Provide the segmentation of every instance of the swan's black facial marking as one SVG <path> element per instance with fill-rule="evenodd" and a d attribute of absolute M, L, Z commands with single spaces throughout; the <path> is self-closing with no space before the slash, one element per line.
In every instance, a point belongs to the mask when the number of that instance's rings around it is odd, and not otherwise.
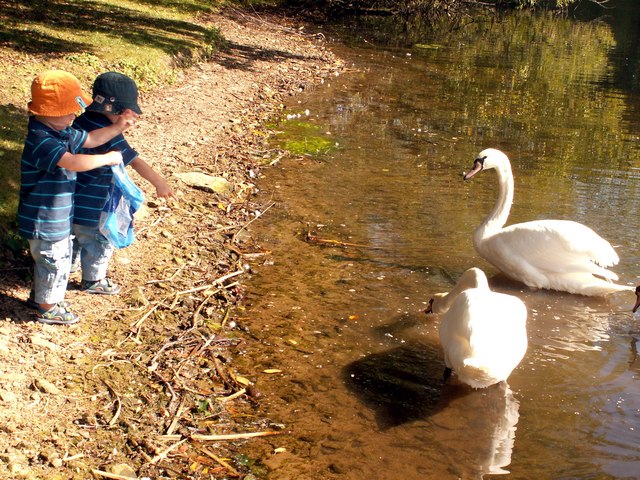
<path fill-rule="evenodd" d="M 473 167 L 470 171 L 466 173 L 463 177 L 464 180 L 467 180 L 472 177 L 477 173 L 483 170 L 484 166 L 484 163 L 487 157 L 488 156 L 482 156 L 484 157 L 479 157 L 474 160 Z"/>
<path fill-rule="evenodd" d="M 635 314 L 640 306 L 640 285 L 636 287 L 635 292 L 637 299 L 635 304 L 632 310 L 633 314 L 634 312 Z"/>
<path fill-rule="evenodd" d="M 433 313 L 433 306 L 434 298 L 431 298 L 428 303 L 428 307 L 424 310 L 424 313 L 427 314 Z"/>

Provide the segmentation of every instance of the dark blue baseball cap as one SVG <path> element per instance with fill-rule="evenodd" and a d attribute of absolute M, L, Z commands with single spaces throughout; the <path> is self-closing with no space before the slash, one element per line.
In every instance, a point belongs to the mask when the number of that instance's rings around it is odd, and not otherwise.
<path fill-rule="evenodd" d="M 138 97 L 138 90 L 134 80 L 123 74 L 116 72 L 106 72 L 96 77 L 93 86 L 93 101 L 85 110 L 97 112 L 108 113 L 119 115 L 126 109 L 130 109 L 138 114 L 143 114 L 137 103 Z"/>

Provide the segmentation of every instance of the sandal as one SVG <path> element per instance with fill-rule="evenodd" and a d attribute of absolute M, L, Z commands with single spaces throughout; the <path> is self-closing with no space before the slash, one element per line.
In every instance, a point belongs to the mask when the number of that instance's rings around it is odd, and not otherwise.
<path fill-rule="evenodd" d="M 81 290 L 88 293 L 97 294 L 115 295 L 119 293 L 121 289 L 121 287 L 111 282 L 111 280 L 107 278 L 97 281 L 86 281 L 84 279 L 81 283 Z"/>
<path fill-rule="evenodd" d="M 79 322 L 79 317 L 66 309 L 67 308 L 61 306 L 60 302 L 49 310 L 44 310 L 38 307 L 38 312 L 36 316 L 36 320 L 41 323 L 53 325 L 71 325 Z"/>
<path fill-rule="evenodd" d="M 34 293 L 32 290 L 27 300 L 25 302 L 26 306 L 33 309 L 39 309 L 40 307 L 38 303 L 34 301 Z M 66 309 L 70 306 L 70 303 L 66 301 L 61 301 L 56 304 L 63 308 Z"/>

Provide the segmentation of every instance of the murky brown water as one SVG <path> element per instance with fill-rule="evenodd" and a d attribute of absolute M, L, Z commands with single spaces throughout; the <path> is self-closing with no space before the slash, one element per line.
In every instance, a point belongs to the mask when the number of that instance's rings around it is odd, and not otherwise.
<path fill-rule="evenodd" d="M 250 231 L 272 254 L 254 265 L 244 322 L 258 339 L 238 361 L 263 393 L 262 408 L 274 424 L 283 424 L 291 434 L 254 441 L 255 454 L 266 457 L 272 479 L 474 479 L 509 470 L 511 479 L 585 479 L 640 478 L 640 322 L 628 312 L 635 299 L 631 293 L 599 299 L 528 289 L 504 279 L 475 253 L 470 239 L 475 227 L 490 210 L 497 195 L 495 174 L 488 172 L 468 183 L 460 179 L 479 151 L 490 146 L 504 150 L 512 159 L 517 192 L 509 223 L 541 218 L 566 218 L 586 223 L 615 245 L 622 261 L 616 270 L 624 284 L 635 285 L 640 277 L 636 233 L 640 227 L 640 155 L 638 102 L 620 70 L 629 64 L 621 37 L 606 23 L 587 24 L 565 19 L 513 17 L 499 23 L 420 41 L 421 47 L 369 48 L 352 47 L 339 52 L 355 69 L 304 96 L 290 110 L 303 116 L 281 126 L 288 139 L 311 134 L 296 123 L 302 120 L 316 127 L 315 133 L 338 144 L 338 150 L 315 159 L 283 159 L 260 180 L 264 201 L 276 203 Z M 505 386 L 474 391 L 456 383 L 442 385 L 443 360 L 437 337 L 437 317 L 421 313 L 432 293 L 449 290 L 461 273 L 473 265 L 486 270 L 495 289 L 521 297 L 528 307 L 528 352 Z M 339 247 L 303 241 L 308 229 L 321 238 L 367 246 Z M 262 373 L 274 367 L 282 373 Z"/>

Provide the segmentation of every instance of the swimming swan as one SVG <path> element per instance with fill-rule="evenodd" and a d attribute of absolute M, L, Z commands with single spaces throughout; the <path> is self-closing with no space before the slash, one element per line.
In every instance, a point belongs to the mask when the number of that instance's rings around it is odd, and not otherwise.
<path fill-rule="evenodd" d="M 490 148 L 479 153 L 471 170 L 463 176 L 466 180 L 483 170 L 496 169 L 499 185 L 499 197 L 494 209 L 478 227 L 474 234 L 474 245 L 479 255 L 491 263 L 509 277 L 524 283 L 529 287 L 550 289 L 589 296 L 604 296 L 618 291 L 633 290 L 633 287 L 613 283 L 619 276 L 606 268 L 618 263 L 619 258 L 611 245 L 589 228 L 577 222 L 564 220 L 538 220 L 504 227 L 508 217 L 514 196 L 514 184 L 510 161 L 503 152 Z"/>
<path fill-rule="evenodd" d="M 523 302 L 516 297 L 491 291 L 486 276 L 483 271 L 477 268 L 471 268 L 464 273 L 454 288 L 448 294 L 437 294 L 430 302 L 427 313 L 444 313 L 441 319 L 439 329 L 440 342 L 444 351 L 445 369 L 445 381 L 454 370 L 460 380 L 474 388 L 484 388 L 507 379 L 515 367 L 520 363 L 527 349 L 526 321 L 527 311 Z"/>

